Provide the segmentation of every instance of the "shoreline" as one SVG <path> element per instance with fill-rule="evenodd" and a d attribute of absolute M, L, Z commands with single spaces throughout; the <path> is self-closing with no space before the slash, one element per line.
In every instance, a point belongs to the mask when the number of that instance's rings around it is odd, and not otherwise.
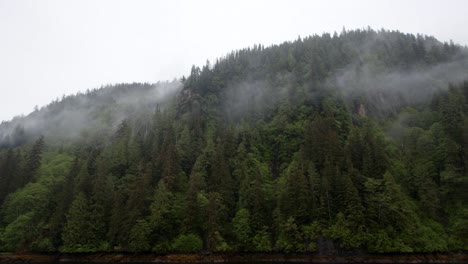
<path fill-rule="evenodd" d="M 210 255 L 194 254 L 174 254 L 160 255 L 147 253 L 143 254 L 131 253 L 91 253 L 87 254 L 83 253 L 68 254 L 62 253 L 50 254 L 28 253 L 20 254 L 0 253 L 0 263 L 81 263 L 85 262 L 92 263 L 225 263 L 260 262 L 304 263 L 468 263 L 468 253 L 464 252 L 462 253 L 403 254 L 364 254 L 348 256 L 322 256 L 311 254 L 286 254 L 274 253 L 266 254 L 256 253 L 234 254 L 214 254 Z"/>

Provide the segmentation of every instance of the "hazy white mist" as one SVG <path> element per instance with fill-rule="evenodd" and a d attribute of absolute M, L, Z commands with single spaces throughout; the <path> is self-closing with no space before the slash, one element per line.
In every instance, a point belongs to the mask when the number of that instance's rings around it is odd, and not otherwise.
<path fill-rule="evenodd" d="M 442 41 L 452 40 L 463 45 L 468 44 L 468 35 L 465 27 L 468 23 L 468 2 L 461 0 L 431 1 L 378 0 L 348 1 L 245 1 L 158 1 L 78 0 L 70 1 L 48 0 L 41 1 L 27 0 L 0 0 L 0 120 L 8 120 L 14 116 L 31 112 L 35 105 L 42 106 L 59 97 L 112 83 L 133 82 L 155 82 L 159 80 L 168 80 L 188 74 L 192 64 L 201 65 L 208 59 L 213 60 L 233 50 L 259 43 L 267 45 L 317 33 L 339 31 L 344 27 L 351 29 L 370 26 L 375 29 L 397 29 L 404 32 L 432 35 Z"/>

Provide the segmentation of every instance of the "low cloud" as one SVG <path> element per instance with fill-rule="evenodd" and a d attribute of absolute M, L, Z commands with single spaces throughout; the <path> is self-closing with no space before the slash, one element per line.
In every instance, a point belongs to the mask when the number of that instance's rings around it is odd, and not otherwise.
<path fill-rule="evenodd" d="M 59 101 L 53 102 L 47 106 L 24 117 L 17 117 L 10 121 L 0 124 L 0 146 L 14 146 L 42 135 L 47 137 L 52 136 L 56 139 L 63 140 L 72 139 L 78 137 L 85 131 L 111 132 L 125 119 L 138 116 L 142 113 L 153 113 L 156 108 L 162 106 L 180 91 L 182 84 L 178 81 L 162 82 L 154 84 L 142 84 L 138 83 L 109 86 L 88 92 L 66 97 Z"/>

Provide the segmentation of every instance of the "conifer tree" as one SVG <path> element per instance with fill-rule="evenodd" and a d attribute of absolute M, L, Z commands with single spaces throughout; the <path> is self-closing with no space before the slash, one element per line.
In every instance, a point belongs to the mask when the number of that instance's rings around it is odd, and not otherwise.
<path fill-rule="evenodd" d="M 96 244 L 96 237 L 94 231 L 94 224 L 92 220 L 92 209 L 89 202 L 89 200 L 82 191 L 75 198 L 67 214 L 67 220 L 62 234 L 63 246 L 63 251 L 68 252 L 87 252 L 99 250 L 99 245 Z"/>

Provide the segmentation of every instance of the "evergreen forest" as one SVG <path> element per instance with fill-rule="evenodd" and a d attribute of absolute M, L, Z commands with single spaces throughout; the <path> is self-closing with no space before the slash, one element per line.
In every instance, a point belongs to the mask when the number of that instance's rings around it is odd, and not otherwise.
<path fill-rule="evenodd" d="M 115 84 L 60 98 L 30 113 L 0 124 L 0 252 L 151 252 L 157 253 L 246 252 L 317 253 L 356 252 L 382 253 L 449 252 L 468 250 L 468 49 L 452 42 L 441 42 L 430 36 L 367 28 L 305 37 L 266 47 L 260 44 L 234 51 L 201 67 L 193 66 L 189 75 L 168 82 Z"/>

